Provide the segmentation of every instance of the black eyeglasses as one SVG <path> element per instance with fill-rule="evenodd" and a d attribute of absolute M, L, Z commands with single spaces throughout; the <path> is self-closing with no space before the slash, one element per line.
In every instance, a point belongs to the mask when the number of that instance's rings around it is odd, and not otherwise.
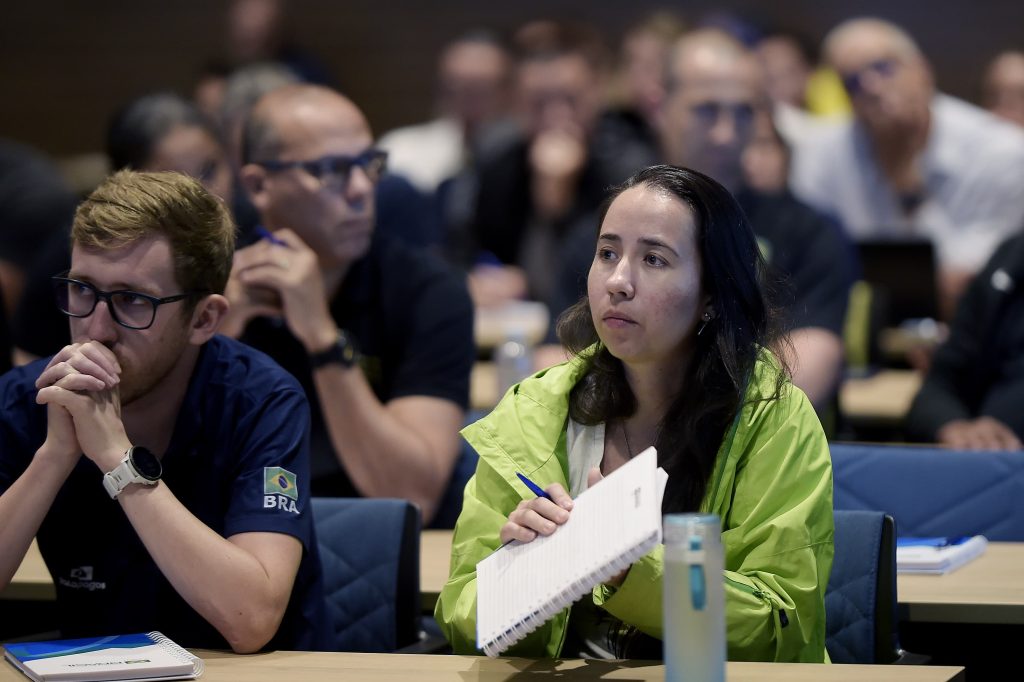
<path fill-rule="evenodd" d="M 887 58 L 873 61 L 859 70 L 849 73 L 841 74 L 841 80 L 849 96 L 854 97 L 860 94 L 863 90 L 863 85 L 862 81 L 869 72 L 887 78 L 894 75 L 899 65 L 896 60 Z"/>
<path fill-rule="evenodd" d="M 99 300 L 106 300 L 111 316 L 115 322 L 129 329 L 144 330 L 153 325 L 158 306 L 188 298 L 203 292 L 183 293 L 165 297 L 157 297 L 129 290 L 103 291 L 89 283 L 66 277 L 66 272 L 51 278 L 58 308 L 69 317 L 83 318 L 93 314 Z"/>
<path fill-rule="evenodd" d="M 356 156 L 334 155 L 306 161 L 288 161 L 272 160 L 256 162 L 256 164 L 272 172 L 296 168 L 300 168 L 319 181 L 322 188 L 332 187 L 339 190 L 347 187 L 353 167 L 360 167 L 372 182 L 377 183 L 386 170 L 388 152 L 375 148 L 370 148 Z"/>

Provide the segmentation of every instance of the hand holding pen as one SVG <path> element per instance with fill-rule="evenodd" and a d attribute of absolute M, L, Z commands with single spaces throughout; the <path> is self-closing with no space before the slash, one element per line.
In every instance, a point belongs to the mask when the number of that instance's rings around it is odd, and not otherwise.
<path fill-rule="evenodd" d="M 507 521 L 502 527 L 500 537 L 502 545 L 514 539 L 524 543 L 534 540 L 538 535 L 550 535 L 569 519 L 569 514 L 573 507 L 573 500 L 563 486 L 557 483 L 549 484 L 546 488 L 542 488 L 522 474 L 517 474 L 532 496 L 522 500 L 510 514 Z"/>

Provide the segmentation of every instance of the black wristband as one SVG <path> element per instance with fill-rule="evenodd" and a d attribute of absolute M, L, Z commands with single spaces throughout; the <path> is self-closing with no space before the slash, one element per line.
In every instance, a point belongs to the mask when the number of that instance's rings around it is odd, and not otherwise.
<path fill-rule="evenodd" d="M 309 354 L 310 369 L 315 370 L 330 364 L 337 364 L 347 368 L 353 367 L 359 361 L 359 353 L 353 338 L 339 328 L 337 338 L 334 343 L 325 350 Z"/>

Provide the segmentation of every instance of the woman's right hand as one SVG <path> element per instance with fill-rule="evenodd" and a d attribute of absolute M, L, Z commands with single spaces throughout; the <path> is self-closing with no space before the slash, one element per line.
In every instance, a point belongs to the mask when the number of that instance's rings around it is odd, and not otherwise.
<path fill-rule="evenodd" d="M 539 535 L 550 535 L 569 519 L 569 513 L 573 507 L 573 500 L 560 484 L 554 483 L 544 489 L 552 499 L 538 497 L 521 501 L 509 515 L 508 520 L 501 528 L 500 538 L 502 545 L 514 539 L 527 544 Z"/>

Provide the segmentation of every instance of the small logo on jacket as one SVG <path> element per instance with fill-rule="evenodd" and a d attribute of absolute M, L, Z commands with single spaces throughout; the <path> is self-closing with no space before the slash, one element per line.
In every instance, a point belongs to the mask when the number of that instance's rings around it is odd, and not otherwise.
<path fill-rule="evenodd" d="M 281 467 L 264 467 L 264 508 L 276 508 L 298 514 L 298 509 L 295 503 L 298 499 L 298 492 L 295 474 Z"/>

